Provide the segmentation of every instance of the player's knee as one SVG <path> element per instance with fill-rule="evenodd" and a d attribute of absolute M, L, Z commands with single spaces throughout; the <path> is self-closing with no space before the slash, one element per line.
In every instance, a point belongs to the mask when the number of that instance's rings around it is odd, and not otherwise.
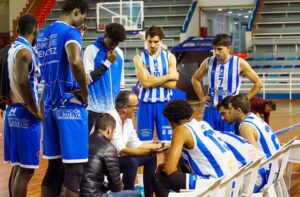
<path fill-rule="evenodd" d="M 163 170 L 157 170 L 157 172 L 155 174 L 152 178 L 152 182 L 153 186 L 157 186 L 162 185 L 160 184 L 164 182 L 163 180 L 165 175 L 164 174 L 162 171 Z"/>
<path fill-rule="evenodd" d="M 29 179 L 33 176 L 34 172 L 34 169 L 30 169 L 21 167 L 18 169 L 18 175 L 19 175 L 23 176 L 21 177 L 25 179 Z"/>
<path fill-rule="evenodd" d="M 157 155 L 152 153 L 149 155 L 149 157 L 150 161 L 156 164 L 157 162 Z"/>
<path fill-rule="evenodd" d="M 48 160 L 48 168 L 47 168 L 45 176 L 42 183 L 42 186 L 44 186 L 48 187 L 54 191 L 56 190 L 58 186 L 57 185 L 61 180 L 61 182 L 63 181 L 64 171 L 64 167 L 61 159 L 54 159 L 52 160 Z"/>
<path fill-rule="evenodd" d="M 138 159 L 137 159 L 134 157 L 128 157 L 128 160 L 125 162 L 127 162 L 127 166 L 129 166 L 129 167 L 137 170 L 139 165 Z"/>
<path fill-rule="evenodd" d="M 66 188 L 73 192 L 78 193 L 79 193 L 80 189 L 80 183 L 83 175 L 84 169 L 84 165 L 81 163 L 77 164 L 67 164 L 65 167 L 65 173 L 64 184 Z"/>

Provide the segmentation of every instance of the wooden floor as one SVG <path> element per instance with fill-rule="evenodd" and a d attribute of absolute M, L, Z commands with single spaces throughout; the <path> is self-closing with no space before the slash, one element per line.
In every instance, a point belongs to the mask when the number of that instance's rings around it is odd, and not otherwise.
<path fill-rule="evenodd" d="M 278 101 L 277 110 L 271 114 L 270 124 L 274 131 L 279 131 L 287 128 L 294 125 L 293 129 L 279 136 L 280 142 L 283 143 L 297 135 L 300 140 L 300 101 L 288 102 Z M 9 174 L 11 168 L 9 164 L 4 164 L 3 159 L 3 119 L 0 118 L 0 133 L 2 134 L 0 137 L 0 197 L 8 197 L 8 186 L 7 188 Z M 34 197 L 40 196 L 40 187 L 47 165 L 47 161 L 41 158 L 40 169 L 36 170 L 34 175 L 30 182 L 28 190 L 27 196 Z M 292 186 L 290 192 L 291 196 L 300 196 L 300 165 L 293 165 Z M 202 115 L 203 107 L 196 104 L 194 105 L 196 112 L 194 115 L 196 119 L 201 119 Z M 159 157 L 159 162 L 162 162 L 162 156 Z"/>

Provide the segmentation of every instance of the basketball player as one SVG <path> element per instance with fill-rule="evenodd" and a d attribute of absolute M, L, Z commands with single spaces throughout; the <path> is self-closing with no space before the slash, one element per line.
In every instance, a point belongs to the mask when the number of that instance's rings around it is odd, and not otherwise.
<path fill-rule="evenodd" d="M 138 137 L 143 141 L 153 141 L 154 122 L 155 124 L 159 141 L 171 141 L 172 131 L 167 120 L 162 114 L 163 109 L 170 99 L 172 93 L 172 89 L 175 88 L 179 75 L 176 69 L 176 60 L 174 55 L 167 51 L 162 50 L 161 45 L 164 34 L 161 28 L 156 26 L 151 26 L 146 31 L 145 35 L 146 37 L 147 49 L 137 54 L 134 58 L 135 71 L 138 79 L 142 85 L 139 95 L 138 126 Z"/>
<path fill-rule="evenodd" d="M 171 143 L 171 147 L 166 159 L 163 170 L 157 172 L 153 181 L 154 183 L 154 189 L 156 196 L 163 197 L 168 196 L 169 189 L 173 190 L 177 192 L 181 189 L 194 189 L 202 186 L 206 186 L 208 182 L 223 176 L 229 174 L 238 169 L 238 163 L 231 151 L 224 142 L 217 136 L 215 131 L 204 121 L 199 122 L 192 118 L 193 110 L 191 106 L 187 101 L 179 100 L 173 100 L 166 106 L 163 112 L 169 121 L 171 126 L 174 131 Z M 190 173 L 185 173 L 177 172 L 177 165 L 181 156 L 181 155 L 186 166 L 190 169 Z"/>
<path fill-rule="evenodd" d="M 222 121 L 229 124 L 227 125 L 229 125 L 233 124 L 234 126 L 234 134 L 239 135 L 240 135 L 239 133 L 238 124 L 232 120 L 230 113 L 229 106 L 229 101 L 232 97 L 233 96 L 228 96 L 224 98 L 218 103 L 217 108 L 220 114 L 222 119 L 226 121 Z M 230 130 L 229 132 L 231 132 Z"/>
<path fill-rule="evenodd" d="M 85 50 L 83 59 L 87 76 L 89 80 L 89 106 L 87 107 L 88 113 L 88 125 L 90 132 L 97 118 L 101 112 L 106 112 L 114 108 L 114 103 L 115 99 L 119 92 L 125 88 L 124 73 L 124 58 L 123 51 L 118 47 L 117 47 L 119 43 L 124 41 L 126 37 L 126 32 L 124 27 L 120 24 L 112 23 L 105 26 L 105 37 L 101 36 L 92 44 L 88 46 Z"/>
<path fill-rule="evenodd" d="M 239 129 L 240 135 L 252 144 L 258 148 L 264 153 L 266 157 L 269 157 L 275 153 L 280 149 L 280 144 L 278 139 L 269 125 L 263 120 L 251 112 L 250 111 L 250 103 L 247 97 L 242 95 L 236 95 L 229 100 L 229 108 L 232 121 L 235 121 L 239 123 Z"/>
<path fill-rule="evenodd" d="M 213 129 L 221 131 L 234 131 L 234 125 L 229 125 L 222 120 L 221 116 L 216 107 L 221 100 L 227 96 L 232 95 L 237 95 L 239 92 L 241 81 L 241 73 L 243 73 L 248 79 L 254 83 L 252 88 L 247 95 L 248 99 L 250 99 L 257 94 L 262 87 L 262 82 L 258 75 L 254 72 L 246 61 L 236 56 L 230 55 L 229 51 L 231 47 L 231 41 L 230 36 L 223 34 L 217 34 L 212 43 L 214 51 L 214 56 L 209 57 L 202 62 L 198 70 L 196 71 L 191 80 L 195 91 L 199 98 L 200 102 L 207 104 L 204 111 L 203 120 L 207 122 L 211 125 Z M 208 76 L 208 94 L 204 96 L 200 81 L 207 72 Z"/>
<path fill-rule="evenodd" d="M 57 21 L 45 28 L 41 32 L 38 37 L 37 43 L 37 47 L 41 64 L 42 76 L 45 84 L 44 93 L 44 132 L 43 155 L 49 162 L 45 177 L 42 183 L 42 196 L 58 196 L 61 190 L 62 183 L 64 182 L 64 196 L 79 196 L 80 183 L 83 172 L 83 162 L 88 161 L 88 131 L 86 105 L 88 104 L 88 96 L 87 82 L 83 63 L 81 56 L 82 37 L 79 29 L 82 25 L 88 10 L 88 3 L 83 0 L 67 0 L 63 2 L 62 10 L 62 14 Z M 62 161 L 64 164 L 65 169 L 63 168 Z"/>
<path fill-rule="evenodd" d="M 232 152 L 239 163 L 240 168 L 241 167 L 247 165 L 256 160 L 264 156 L 263 152 L 262 152 L 257 148 L 248 142 L 248 141 L 241 137 L 232 133 L 228 132 L 216 132 L 216 134 L 219 138 L 223 140 Z M 260 168 L 259 171 L 257 178 L 256 184 L 253 192 L 255 193 L 260 191 L 264 186 L 266 182 L 267 176 L 266 178 L 266 173 L 264 168 Z"/>
<path fill-rule="evenodd" d="M 11 103 L 6 110 L 4 126 L 4 162 L 10 162 L 12 166 L 13 166 L 9 180 L 9 186 L 10 196 L 26 197 L 27 192 L 27 186 L 34 173 L 34 169 L 39 168 L 40 135 L 41 123 L 42 116 L 38 107 L 38 79 L 40 74 L 38 57 L 34 48 L 35 42 L 35 38 L 38 33 L 38 20 L 33 16 L 28 14 L 20 17 L 18 23 L 18 31 L 19 35 L 12 44 L 8 54 L 8 68 L 10 87 Z"/>

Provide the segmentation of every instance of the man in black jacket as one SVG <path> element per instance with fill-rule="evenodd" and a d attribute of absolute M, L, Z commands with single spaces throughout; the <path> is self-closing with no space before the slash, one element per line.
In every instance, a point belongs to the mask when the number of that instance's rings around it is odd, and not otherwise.
<path fill-rule="evenodd" d="M 110 114 L 104 113 L 100 114 L 95 124 L 95 128 L 94 132 L 90 135 L 89 140 L 89 154 L 88 163 L 85 164 L 84 171 L 84 175 L 81 183 L 81 187 L 80 196 L 85 197 L 95 196 L 96 197 L 133 197 L 140 196 L 140 194 L 134 191 L 127 190 L 122 192 L 122 186 L 120 176 L 120 172 L 119 167 L 117 150 L 110 142 L 112 138 L 116 125 L 114 118 Z M 104 176 L 107 176 L 108 183 L 104 183 Z"/>
<path fill-rule="evenodd" d="M 9 92 L 10 92 L 10 88 L 8 72 L 8 64 L 7 59 L 8 61 L 8 52 L 11 46 L 11 44 L 8 44 L 0 50 L 0 117 L 3 117 L 3 111 L 5 111 L 6 107 L 6 105 L 10 103 Z"/>

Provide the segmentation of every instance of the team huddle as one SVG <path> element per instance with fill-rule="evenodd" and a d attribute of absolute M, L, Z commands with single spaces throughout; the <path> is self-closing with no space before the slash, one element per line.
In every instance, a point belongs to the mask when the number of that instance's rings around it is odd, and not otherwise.
<path fill-rule="evenodd" d="M 10 88 L 10 100 L 6 108 L 4 127 L 4 160 L 13 164 L 8 185 L 10 196 L 26 196 L 28 183 L 39 165 L 40 140 L 42 135 L 42 157 L 48 160 L 48 167 L 42 182 L 41 196 L 135 196 L 142 196 L 135 189 L 135 183 L 138 167 L 143 166 L 143 174 L 144 196 L 152 197 L 154 192 L 157 197 L 166 197 L 171 190 L 177 192 L 181 189 L 194 189 L 206 187 L 211 181 L 235 172 L 240 168 L 262 157 L 270 157 L 280 149 L 280 143 L 268 124 L 250 110 L 250 101 L 262 88 L 262 81 L 245 60 L 230 54 L 231 38 L 225 34 L 216 35 L 212 43 L 214 55 L 205 59 L 193 76 L 191 82 L 201 103 L 206 104 L 202 122 L 193 118 L 194 110 L 188 101 L 172 99 L 173 91 L 180 77 L 176 69 L 176 58 L 172 53 L 161 48 L 164 33 L 160 27 L 152 26 L 146 30 L 145 37 L 147 48 L 135 55 L 133 59 L 136 75 L 141 86 L 138 94 L 125 89 L 124 72 L 124 53 L 117 45 L 126 39 L 126 30 L 121 24 L 113 23 L 106 26 L 104 36 L 100 36 L 82 52 L 82 35 L 80 31 L 88 10 L 88 3 L 83 0 L 65 0 L 62 9 L 62 14 L 59 19 L 39 32 L 37 19 L 28 14 L 21 16 L 18 22 L 18 36 L 9 49 L 7 61 Z M 254 192 L 259 192 L 266 182 L 270 168 L 266 167 L 259 170 Z M 246 96 L 239 94 L 242 73 L 253 82 L 253 86 Z M 203 93 L 201 81 L 206 73 L 208 77 L 208 94 Z M 157 153 L 165 153 L 165 161 L 163 166 L 157 167 Z M 38 90 L 38 84 L 43 82 L 42 94 Z M 137 131 L 134 125 L 134 116 L 137 115 Z M 159 141 L 153 142 L 155 130 Z"/>

